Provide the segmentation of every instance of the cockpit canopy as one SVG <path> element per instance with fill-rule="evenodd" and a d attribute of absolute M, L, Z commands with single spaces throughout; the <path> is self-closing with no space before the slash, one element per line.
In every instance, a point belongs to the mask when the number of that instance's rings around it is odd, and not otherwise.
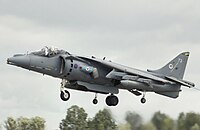
<path fill-rule="evenodd" d="M 63 50 L 59 50 L 58 48 L 53 47 L 49 47 L 45 46 L 45 47 L 40 50 L 40 51 L 33 52 L 30 54 L 41 56 L 47 57 L 51 57 L 55 56 L 59 54 L 66 54 L 70 55 L 70 53 L 67 53 L 69 52 Z"/>

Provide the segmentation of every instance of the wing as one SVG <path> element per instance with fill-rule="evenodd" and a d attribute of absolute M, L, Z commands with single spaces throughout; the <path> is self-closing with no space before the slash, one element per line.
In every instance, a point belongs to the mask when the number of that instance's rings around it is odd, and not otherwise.
<path fill-rule="evenodd" d="M 166 78 L 172 81 L 182 85 L 190 88 L 195 87 L 195 84 L 191 82 L 183 80 L 178 79 L 174 77 L 166 76 Z"/>
<path fill-rule="evenodd" d="M 113 68 L 113 71 L 112 71 L 105 77 L 110 78 L 113 76 L 115 76 L 116 79 L 118 77 L 116 76 L 121 76 L 121 75 L 125 76 L 126 74 L 130 75 L 137 76 L 149 79 L 160 82 L 168 84 L 172 84 L 174 83 L 170 81 L 159 77 L 151 74 L 147 72 L 132 68 L 125 66 L 115 63 L 114 63 L 110 61 L 100 59 L 96 58 L 80 57 L 81 56 L 77 57 L 83 59 L 87 61 L 90 60 L 88 61 L 99 62 L 97 63 L 102 64 L 108 67 Z"/>

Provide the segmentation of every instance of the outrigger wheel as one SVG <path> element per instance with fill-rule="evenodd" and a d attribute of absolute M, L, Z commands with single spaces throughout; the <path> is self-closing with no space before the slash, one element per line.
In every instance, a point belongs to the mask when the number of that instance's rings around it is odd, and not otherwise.
<path fill-rule="evenodd" d="M 146 101 L 146 99 L 145 98 L 141 98 L 141 103 L 143 103 L 143 105 Z"/>

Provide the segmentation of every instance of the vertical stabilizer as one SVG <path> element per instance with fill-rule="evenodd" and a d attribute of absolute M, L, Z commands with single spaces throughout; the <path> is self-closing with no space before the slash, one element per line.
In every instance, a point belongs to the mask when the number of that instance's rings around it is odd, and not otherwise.
<path fill-rule="evenodd" d="M 183 79 L 184 74 L 187 62 L 189 56 L 189 52 L 184 52 L 180 54 L 177 57 L 172 60 L 166 65 L 160 69 L 152 71 L 150 72 L 161 74 L 165 76 L 170 76 L 174 77 L 178 79 Z"/>

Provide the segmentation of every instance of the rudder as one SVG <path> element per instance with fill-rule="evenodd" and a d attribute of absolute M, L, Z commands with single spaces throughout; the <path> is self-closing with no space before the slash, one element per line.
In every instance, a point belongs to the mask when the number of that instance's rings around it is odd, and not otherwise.
<path fill-rule="evenodd" d="M 163 67 L 157 70 L 152 70 L 154 71 L 148 70 L 151 72 L 164 75 L 165 76 L 170 76 L 174 77 L 178 79 L 183 79 L 184 74 L 187 62 L 189 56 L 189 52 L 184 52 L 180 54 L 176 57 Z"/>

